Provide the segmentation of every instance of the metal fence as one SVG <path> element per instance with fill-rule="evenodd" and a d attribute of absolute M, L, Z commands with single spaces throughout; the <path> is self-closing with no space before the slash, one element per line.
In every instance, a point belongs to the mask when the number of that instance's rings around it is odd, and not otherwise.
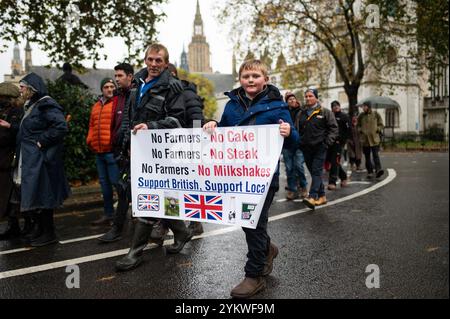
<path fill-rule="evenodd" d="M 410 151 L 427 151 L 448 152 L 449 148 L 449 144 L 448 137 L 441 135 L 437 136 L 432 134 L 429 132 L 418 134 L 414 133 L 410 133 L 394 134 L 394 131 L 390 132 L 385 130 L 385 134 L 382 135 L 382 147 L 385 149 L 401 150 Z"/>

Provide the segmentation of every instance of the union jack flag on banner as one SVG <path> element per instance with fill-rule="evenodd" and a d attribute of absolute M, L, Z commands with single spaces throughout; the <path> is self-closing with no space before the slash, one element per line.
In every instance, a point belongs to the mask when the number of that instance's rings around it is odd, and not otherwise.
<path fill-rule="evenodd" d="M 207 220 L 213 220 L 222 221 L 222 197 L 220 196 L 202 195 L 184 194 L 185 215 L 189 218 L 193 218 Z"/>
<path fill-rule="evenodd" d="M 139 194 L 138 197 L 138 210 L 141 211 L 159 211 L 159 197 L 158 195 L 148 194 Z"/>

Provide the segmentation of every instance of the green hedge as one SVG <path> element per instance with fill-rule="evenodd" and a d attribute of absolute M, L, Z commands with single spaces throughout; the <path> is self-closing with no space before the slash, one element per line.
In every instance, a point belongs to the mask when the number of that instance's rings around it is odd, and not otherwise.
<path fill-rule="evenodd" d="M 64 157 L 65 165 L 65 170 L 69 181 L 73 184 L 84 184 L 97 177 L 97 173 L 95 163 L 95 156 L 88 148 L 86 144 L 86 137 L 88 132 L 91 107 L 96 102 L 96 97 L 87 90 L 76 86 L 68 85 L 62 82 L 52 82 L 48 82 L 49 95 L 55 99 L 60 105 L 64 107 L 66 118 L 70 115 L 70 119 L 68 123 L 69 127 L 69 132 L 64 141 L 65 151 Z"/>

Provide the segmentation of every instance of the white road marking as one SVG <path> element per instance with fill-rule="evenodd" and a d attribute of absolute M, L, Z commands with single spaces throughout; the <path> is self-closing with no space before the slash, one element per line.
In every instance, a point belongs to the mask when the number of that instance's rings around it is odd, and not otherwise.
<path fill-rule="evenodd" d="M 372 184 L 371 182 L 363 181 L 351 181 L 347 183 L 350 184 L 358 184 L 367 185 Z"/>
<path fill-rule="evenodd" d="M 105 234 L 97 234 L 99 235 L 95 235 L 84 237 L 78 238 L 67 240 L 61 241 L 58 243 L 62 244 L 66 244 L 78 242 L 83 241 L 94 239 L 95 239 Z"/>
<path fill-rule="evenodd" d="M 33 247 L 25 247 L 27 248 L 22 248 L 10 250 L 0 252 L 0 256 L 2 255 L 6 255 L 15 253 L 19 252 L 28 251 L 34 249 Z"/>
<path fill-rule="evenodd" d="M 90 262 L 124 255 L 128 253 L 129 248 L 88 256 L 51 263 L 19 269 L 2 272 L 0 274 L 0 279 L 2 279 L 36 273 L 69 266 L 70 265 L 77 265 Z M 315 211 L 353 199 L 365 195 L 382 187 L 393 181 L 396 176 L 396 172 L 393 168 L 387 170 L 388 175 L 386 179 L 367 188 L 359 192 L 335 200 L 321 206 L 316 207 Z M 228 227 L 208 232 L 205 233 L 199 236 L 195 236 L 193 240 L 226 234 L 242 228 L 234 225 L 234 227 Z M 297 210 L 280 214 L 269 218 L 269 222 L 275 221 L 289 217 L 307 212 L 312 212 L 308 207 L 303 209 Z M 169 245 L 173 243 L 173 239 L 164 241 L 164 246 Z M 152 249 L 158 247 L 156 244 L 149 244 L 146 249 Z"/>

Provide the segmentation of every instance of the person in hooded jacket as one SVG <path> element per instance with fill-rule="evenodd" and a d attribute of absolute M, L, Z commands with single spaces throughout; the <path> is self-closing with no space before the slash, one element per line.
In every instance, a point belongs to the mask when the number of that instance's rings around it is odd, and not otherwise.
<path fill-rule="evenodd" d="M 47 88 L 42 78 L 34 73 L 30 73 L 19 82 L 21 95 L 26 102 L 24 106 L 25 112 L 19 128 L 17 149 L 16 153 L 17 163 L 13 179 L 15 184 L 20 186 L 20 211 L 31 216 L 34 222 L 34 228 L 29 237 L 31 246 L 38 247 L 57 242 L 54 225 L 54 210 L 63 204 L 64 200 L 69 196 L 70 190 L 64 170 L 63 155 L 63 140 L 68 131 L 68 127 L 63 114 L 63 108 L 52 98 L 48 95 Z"/>
<path fill-rule="evenodd" d="M 279 124 L 279 134 L 285 138 L 284 147 L 294 148 L 298 146 L 299 136 L 294 127 L 287 105 L 276 87 L 268 84 L 268 75 L 267 66 L 259 60 L 250 59 L 244 62 L 239 69 L 239 79 L 241 86 L 233 91 L 225 93 L 230 99 L 225 108 L 219 123 L 212 121 L 207 122 L 203 127 L 205 131 L 212 132 L 217 126 L 222 127 L 275 124 Z M 274 259 L 278 254 L 278 248 L 271 240 L 267 232 L 268 212 L 275 194 L 279 188 L 279 164 L 269 187 L 269 188 L 256 229 L 244 228 L 248 249 L 244 280 L 231 290 L 230 295 L 235 298 L 248 298 L 262 291 L 266 286 L 266 277 L 272 272 Z"/>
<path fill-rule="evenodd" d="M 6 240 L 19 237 L 21 233 L 18 217 L 19 207 L 17 204 L 11 203 L 10 199 L 13 191 L 12 170 L 12 164 L 15 152 L 16 137 L 21 119 L 23 115 L 23 109 L 21 104 L 19 88 L 13 83 L 0 83 L 0 188 L 2 191 L 0 194 L 0 217 L 8 216 L 8 223 L 6 229 L 0 235 L 0 240 Z M 30 220 L 24 224 L 29 225 Z"/>

